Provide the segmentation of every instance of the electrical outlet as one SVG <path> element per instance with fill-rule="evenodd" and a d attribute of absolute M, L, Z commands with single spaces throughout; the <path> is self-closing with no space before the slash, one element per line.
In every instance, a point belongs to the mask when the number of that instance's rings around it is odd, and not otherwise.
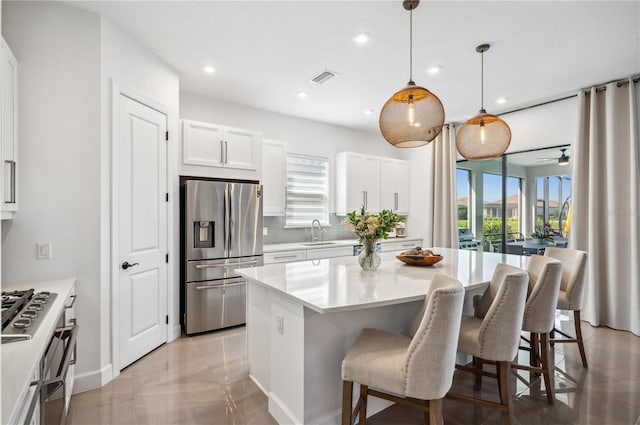
<path fill-rule="evenodd" d="M 281 335 L 284 335 L 284 317 L 281 315 L 277 315 L 277 333 Z"/>
<path fill-rule="evenodd" d="M 50 242 L 41 242 L 37 243 L 37 258 L 40 259 L 51 259 L 52 257 L 52 243 Z"/>
<path fill-rule="evenodd" d="M 268 234 L 268 227 L 264 226 L 263 229 L 263 236 L 267 236 Z"/>

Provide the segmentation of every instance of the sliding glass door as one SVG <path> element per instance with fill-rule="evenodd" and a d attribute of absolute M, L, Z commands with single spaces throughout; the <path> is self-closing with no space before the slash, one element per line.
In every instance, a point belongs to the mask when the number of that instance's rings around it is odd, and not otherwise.
<path fill-rule="evenodd" d="M 477 162 L 461 161 L 457 163 L 458 195 L 458 228 L 468 228 L 482 242 L 484 251 L 505 252 L 508 241 L 525 239 L 538 228 L 546 225 L 564 236 L 568 219 L 571 190 L 570 167 L 557 163 L 561 153 L 559 147 L 509 154 L 494 160 Z"/>

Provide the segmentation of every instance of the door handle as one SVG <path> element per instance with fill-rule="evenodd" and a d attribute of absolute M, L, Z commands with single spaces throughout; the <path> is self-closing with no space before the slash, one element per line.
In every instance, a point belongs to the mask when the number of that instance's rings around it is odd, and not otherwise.
<path fill-rule="evenodd" d="M 126 261 L 124 262 L 123 262 L 121 266 L 123 270 L 127 270 L 128 268 L 133 267 L 139 265 L 139 263 L 133 263 L 131 264 Z"/>

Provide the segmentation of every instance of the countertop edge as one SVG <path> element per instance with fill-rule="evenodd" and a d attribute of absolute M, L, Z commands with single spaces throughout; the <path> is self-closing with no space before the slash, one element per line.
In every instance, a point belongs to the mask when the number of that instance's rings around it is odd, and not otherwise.
<path fill-rule="evenodd" d="M 2 412 L 1 423 L 5 424 L 15 422 L 16 409 L 23 396 L 30 385 L 30 377 L 37 366 L 46 348 L 57 322 L 64 310 L 64 304 L 73 287 L 76 283 L 77 279 L 74 277 L 45 281 L 10 283 L 1 285 L 3 290 L 26 289 L 32 288 L 40 291 L 45 290 L 58 294 L 44 321 L 40 325 L 34 338 L 30 340 L 3 344 L 0 348 L 2 352 L 1 362 L 2 366 Z"/>

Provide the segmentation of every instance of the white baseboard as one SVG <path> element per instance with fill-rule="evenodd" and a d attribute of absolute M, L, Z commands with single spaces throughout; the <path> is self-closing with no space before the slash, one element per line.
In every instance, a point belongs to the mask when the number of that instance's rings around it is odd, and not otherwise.
<path fill-rule="evenodd" d="M 264 394 L 265 396 L 269 397 L 269 391 L 263 387 L 263 385 L 259 382 L 250 374 L 249 377 Z"/>
<path fill-rule="evenodd" d="M 75 375 L 73 393 L 79 393 L 99 388 L 105 385 L 113 379 L 113 369 L 111 364 L 109 364 L 100 369 Z"/>
<path fill-rule="evenodd" d="M 275 394 L 271 392 L 268 398 L 268 411 L 273 417 L 279 425 L 287 424 L 302 425 L 303 422 L 299 421 L 295 416 L 286 406 Z"/>
<path fill-rule="evenodd" d="M 174 325 L 171 329 L 168 336 L 169 337 L 167 343 L 171 342 L 180 337 L 181 335 L 181 327 L 178 323 L 178 325 Z"/>

